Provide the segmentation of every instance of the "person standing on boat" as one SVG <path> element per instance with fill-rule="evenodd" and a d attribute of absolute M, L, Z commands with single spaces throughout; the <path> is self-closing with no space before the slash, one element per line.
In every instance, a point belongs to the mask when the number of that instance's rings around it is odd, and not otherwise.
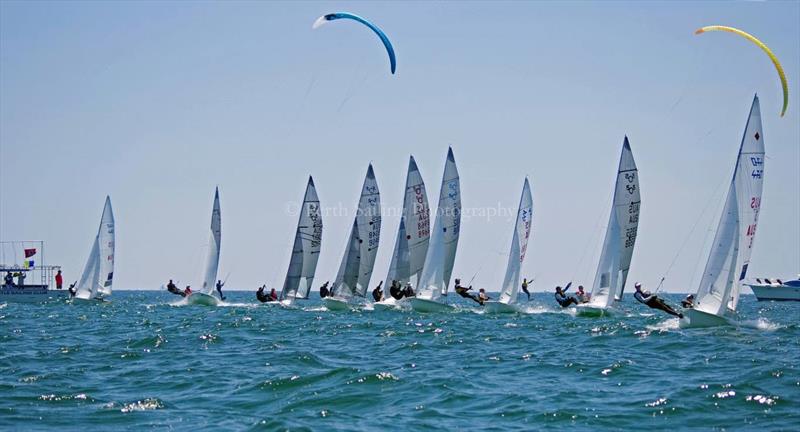
<path fill-rule="evenodd" d="M 17 273 L 18 279 L 18 283 L 17 281 L 18 286 L 23 287 L 26 276 L 25 272 L 19 272 Z"/>
<path fill-rule="evenodd" d="M 376 288 L 372 291 L 372 295 L 375 302 L 380 302 L 383 298 L 383 294 L 382 285 L 383 281 L 381 281 Z"/>
<path fill-rule="evenodd" d="M 576 294 L 577 300 L 581 303 L 588 303 L 590 300 L 590 294 L 586 293 L 583 286 L 579 284 Z"/>
<path fill-rule="evenodd" d="M 570 281 L 563 290 L 559 285 L 555 289 L 555 298 L 556 300 L 562 308 L 566 308 L 573 304 L 577 304 L 579 303 L 576 298 L 571 296 L 567 297 L 566 292 L 571 285 Z"/>
<path fill-rule="evenodd" d="M 671 306 L 667 305 L 664 301 L 648 291 L 642 291 L 641 284 L 637 282 L 634 286 L 636 291 L 634 294 L 635 299 L 651 308 L 661 310 L 671 315 L 683 318 L 683 314 L 674 310 Z"/>
<path fill-rule="evenodd" d="M 4 278 L 5 285 L 10 287 L 13 286 L 14 286 L 13 277 L 11 271 L 8 271 Z"/>
<path fill-rule="evenodd" d="M 472 289 L 472 286 L 464 288 L 461 284 L 460 279 L 455 279 L 455 285 L 454 289 L 457 294 L 464 298 L 468 298 L 480 304 L 481 302 L 478 296 L 469 293 L 468 291 Z"/>
<path fill-rule="evenodd" d="M 60 270 L 58 270 L 56 275 L 55 278 L 56 288 L 59 290 L 61 290 L 63 286 L 63 280 L 62 271 Z"/>
<path fill-rule="evenodd" d="M 400 284 L 397 280 L 393 280 L 390 289 L 390 296 L 396 300 L 399 300 L 403 298 L 403 292 L 402 288 Z"/>
<path fill-rule="evenodd" d="M 225 283 L 220 280 L 218 280 L 216 284 L 216 289 L 220 296 L 220 299 L 224 301 L 227 298 L 223 295 L 222 291 L 222 287 L 223 287 Z"/>
<path fill-rule="evenodd" d="M 329 281 L 327 281 L 320 287 L 319 292 L 320 298 L 324 298 L 330 296 L 331 294 L 330 290 L 328 289 Z"/>
<path fill-rule="evenodd" d="M 521 287 L 523 292 L 527 295 L 528 301 L 530 301 L 530 293 L 528 289 L 529 283 L 526 278 L 523 278 L 523 281 Z M 532 283 L 533 281 L 534 280 L 529 281 Z"/>

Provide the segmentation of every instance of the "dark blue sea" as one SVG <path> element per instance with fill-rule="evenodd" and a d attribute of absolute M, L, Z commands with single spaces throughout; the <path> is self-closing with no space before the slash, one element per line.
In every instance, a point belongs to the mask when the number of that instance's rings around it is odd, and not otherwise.
<path fill-rule="evenodd" d="M 319 299 L 303 302 L 300 310 L 256 304 L 253 292 L 230 292 L 228 307 L 172 306 L 177 297 L 162 292 L 116 291 L 109 304 L 71 305 L 62 300 L 41 304 L 0 304 L 0 430 L 300 430 L 431 431 L 472 430 L 738 430 L 787 431 L 800 429 L 800 303 L 763 303 L 748 295 L 742 298 L 737 326 L 681 330 L 676 320 L 626 299 L 617 315 L 599 318 L 578 317 L 553 305 L 551 294 L 537 293 L 529 304 L 529 313 L 506 316 L 484 316 L 464 301 L 456 312 L 432 314 L 392 311 L 329 312 L 320 307 Z M 674 304 L 681 298 L 676 295 L 667 297 Z"/>

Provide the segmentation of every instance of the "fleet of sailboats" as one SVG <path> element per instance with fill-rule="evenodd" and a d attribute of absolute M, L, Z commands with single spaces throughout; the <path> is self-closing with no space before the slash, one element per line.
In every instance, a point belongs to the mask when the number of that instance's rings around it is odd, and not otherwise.
<path fill-rule="evenodd" d="M 742 284 L 747 272 L 756 231 L 757 224 L 762 202 L 765 150 L 759 102 L 756 94 L 752 103 L 726 199 L 702 278 L 695 297 L 693 308 L 685 310 L 679 324 L 683 327 L 707 327 L 727 324 L 737 308 Z"/>
<path fill-rule="evenodd" d="M 202 284 L 200 288 L 187 295 L 186 300 L 188 304 L 194 304 L 214 306 L 219 305 L 222 301 L 215 292 L 219 264 L 221 245 L 221 213 L 219 195 L 219 191 L 216 187 L 213 203 L 210 230 L 210 235 L 207 253 L 203 275 Z"/>
<path fill-rule="evenodd" d="M 601 315 L 609 312 L 613 301 L 621 299 L 626 283 L 637 235 L 641 200 L 637 169 L 627 136 L 624 139 L 618 167 L 610 216 L 589 303 L 577 305 L 579 313 L 586 315 Z"/>
<path fill-rule="evenodd" d="M 111 295 L 114 269 L 115 231 L 114 217 L 110 197 L 106 196 L 103 212 L 101 216 L 100 225 L 82 274 L 75 288 L 76 292 L 73 301 L 105 301 Z"/>
<path fill-rule="evenodd" d="M 526 177 L 524 183 L 516 217 L 507 267 L 498 301 L 487 300 L 483 305 L 486 313 L 511 313 L 518 312 L 517 299 L 520 286 L 521 268 L 525 258 L 532 226 L 533 210 L 533 202 L 529 182 Z"/>

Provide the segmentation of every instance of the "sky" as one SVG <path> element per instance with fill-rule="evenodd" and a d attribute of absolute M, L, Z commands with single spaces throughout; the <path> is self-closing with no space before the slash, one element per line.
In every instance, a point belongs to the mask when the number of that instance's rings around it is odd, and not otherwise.
<path fill-rule="evenodd" d="M 0 240 L 44 240 L 47 264 L 62 265 L 68 281 L 79 278 L 96 233 L 106 194 L 111 196 L 116 219 L 115 289 L 158 289 L 169 278 L 191 285 L 200 283 L 215 185 L 219 186 L 222 206 L 222 246 L 220 274 L 231 290 L 283 285 L 298 217 L 292 210 L 302 198 L 308 175 L 313 175 L 326 214 L 316 284 L 335 279 L 368 163 L 373 163 L 386 215 L 372 285 L 386 276 L 399 219 L 396 209 L 401 206 L 409 154 L 415 157 L 435 206 L 448 146 L 452 146 L 459 169 L 465 215 L 453 274 L 493 291 L 502 283 L 519 195 L 525 176 L 531 180 L 534 202 L 533 232 L 522 274 L 535 278 L 534 291 L 547 291 L 569 280 L 591 286 L 608 217 L 622 138 L 628 135 L 639 170 L 642 201 L 638 236 L 629 279 L 653 288 L 663 276 L 665 292 L 695 292 L 722 206 L 754 93 L 760 96 L 767 157 L 762 208 L 748 276 L 791 278 L 800 268 L 800 2 L 170 2 L 1 2 L 0 7 Z M 788 112 L 780 118 L 781 92 L 777 75 L 766 54 L 746 40 L 728 33 L 693 34 L 695 29 L 712 23 L 739 27 L 767 42 L 782 62 L 791 89 Z M 367 16 L 390 36 L 397 55 L 397 74 L 390 75 L 388 58 L 377 37 L 356 22 L 338 21 L 312 31 L 315 18 L 339 10 Z"/>

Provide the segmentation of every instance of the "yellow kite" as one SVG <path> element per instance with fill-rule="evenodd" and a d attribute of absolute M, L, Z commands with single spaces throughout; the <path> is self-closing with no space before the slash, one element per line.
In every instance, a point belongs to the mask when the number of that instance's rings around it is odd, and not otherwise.
<path fill-rule="evenodd" d="M 732 27 L 715 25 L 703 27 L 695 31 L 695 34 L 701 34 L 710 31 L 725 31 L 739 35 L 747 39 L 760 47 L 769 57 L 773 63 L 779 75 L 783 91 L 783 105 L 781 113 L 781 117 L 783 117 L 788 107 L 788 84 L 782 67 L 777 58 L 768 46 L 750 34 L 741 30 Z"/>

